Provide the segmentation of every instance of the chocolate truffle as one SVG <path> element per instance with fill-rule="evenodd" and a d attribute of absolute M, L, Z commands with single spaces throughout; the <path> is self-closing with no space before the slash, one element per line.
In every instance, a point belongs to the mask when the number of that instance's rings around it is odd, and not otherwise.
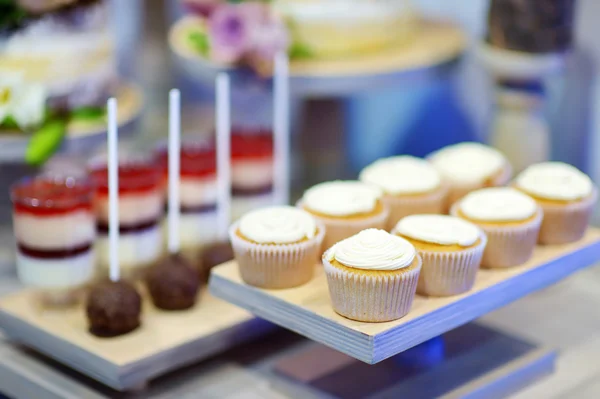
<path fill-rule="evenodd" d="M 206 247 L 202 254 L 201 265 L 201 277 L 204 282 L 208 281 L 211 269 L 216 266 L 229 261 L 235 257 L 233 251 L 230 241 L 220 242 Z"/>
<path fill-rule="evenodd" d="M 146 277 L 146 283 L 153 302 L 156 307 L 165 310 L 183 310 L 193 307 L 196 301 L 197 294 L 200 287 L 200 279 L 196 270 L 189 265 L 181 255 L 175 254 L 170 256 L 156 266 L 150 269 Z"/>
<path fill-rule="evenodd" d="M 95 286 L 89 294 L 87 302 L 86 309 L 89 325 L 89 331 L 93 334 L 100 337 L 112 337 L 122 335 L 131 332 L 140 326 L 141 304 L 141 298 L 134 286 L 125 281 L 105 281 Z"/>

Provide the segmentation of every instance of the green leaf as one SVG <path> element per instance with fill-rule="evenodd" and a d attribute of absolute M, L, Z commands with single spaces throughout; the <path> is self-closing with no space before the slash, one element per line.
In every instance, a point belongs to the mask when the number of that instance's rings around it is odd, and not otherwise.
<path fill-rule="evenodd" d="M 295 42 L 290 46 L 289 53 L 290 58 L 295 59 L 304 59 L 313 57 L 314 55 L 313 51 L 307 46 L 303 44 L 298 42 Z"/>
<path fill-rule="evenodd" d="M 33 133 L 28 145 L 25 156 L 25 160 L 28 164 L 38 166 L 42 164 L 50 158 L 56 151 L 64 138 L 66 131 L 66 122 L 61 119 L 55 119 L 46 122 L 43 126 Z"/>
<path fill-rule="evenodd" d="M 9 129 L 19 129 L 19 127 L 15 120 L 12 116 L 8 115 L 0 125 L 2 128 Z"/>
<path fill-rule="evenodd" d="M 208 36 L 205 32 L 194 31 L 189 34 L 188 39 L 193 47 L 200 55 L 204 56 L 208 56 L 210 48 L 210 44 Z"/>
<path fill-rule="evenodd" d="M 101 107 L 80 107 L 82 108 L 77 108 L 70 111 L 70 118 L 74 120 L 83 120 L 87 121 L 90 120 L 94 120 L 102 118 L 105 116 L 105 108 Z"/>

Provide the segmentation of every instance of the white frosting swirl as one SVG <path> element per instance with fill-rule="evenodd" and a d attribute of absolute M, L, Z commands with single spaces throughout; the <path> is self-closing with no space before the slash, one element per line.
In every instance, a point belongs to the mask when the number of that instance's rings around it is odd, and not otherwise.
<path fill-rule="evenodd" d="M 307 212 L 297 208 L 289 206 L 276 206 L 259 209 L 248 213 L 241 218 L 239 224 L 239 230 L 242 235 L 252 241 L 263 244 L 271 243 L 276 244 L 284 244 L 298 242 L 306 238 L 310 239 L 316 235 L 317 229 L 315 221 L 311 215 Z"/>
<path fill-rule="evenodd" d="M 542 198 L 553 200 L 571 201 L 581 199 L 590 196 L 593 191 L 593 184 L 590 178 L 576 168 L 568 164 L 559 162 L 549 162 L 532 165 L 519 175 L 516 179 L 516 185 L 520 188 L 532 195 Z"/>
<path fill-rule="evenodd" d="M 464 215 L 470 219 L 481 221 L 520 221 L 528 219 L 536 213 L 538 207 L 535 201 L 530 197 L 514 189 L 506 187 L 495 187 L 478 190 L 471 192 L 460 201 L 460 210 Z"/>
<path fill-rule="evenodd" d="M 458 245 L 464 247 L 472 245 L 480 238 L 481 232 L 479 228 L 473 224 L 453 216 L 430 214 L 432 215 L 414 215 L 408 216 L 400 220 L 396 226 L 395 231 L 410 238 L 421 241 L 441 245 Z"/>
<path fill-rule="evenodd" d="M 403 194 L 415 194 L 427 192 L 435 190 L 441 183 L 441 177 L 437 170 L 429 163 L 422 159 L 410 156 L 398 156 L 381 159 L 376 161 L 362 170 L 359 176 L 360 180 L 366 183 L 374 185 L 379 187 L 387 193 L 394 195 Z"/>
<path fill-rule="evenodd" d="M 303 196 L 303 204 L 309 209 L 315 212 L 327 215 L 336 216 L 346 216 L 372 212 L 375 208 L 378 200 L 382 194 L 381 190 L 358 181 L 332 181 L 318 184 L 307 190 Z"/>
<path fill-rule="evenodd" d="M 482 144 L 471 142 L 466 142 L 443 148 L 433 153 L 428 158 L 434 166 L 442 175 L 447 180 L 461 184 L 471 184 L 480 183 L 502 170 L 507 162 L 504 156 L 498 151 L 488 146 Z"/>
<path fill-rule="evenodd" d="M 353 236 L 339 242 L 330 249 L 327 254 L 327 259 L 331 261 L 335 260 L 344 265 L 353 268 L 369 270 L 376 270 L 387 271 L 400 269 L 411 265 L 416 255 L 416 251 L 412 244 L 403 238 L 390 234 L 383 230 L 375 229 L 366 229 Z"/>

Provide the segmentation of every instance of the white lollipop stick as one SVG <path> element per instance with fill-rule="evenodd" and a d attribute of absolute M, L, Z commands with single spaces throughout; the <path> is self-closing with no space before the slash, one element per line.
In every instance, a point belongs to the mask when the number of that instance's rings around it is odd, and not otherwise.
<path fill-rule="evenodd" d="M 179 234 L 180 214 L 180 150 L 181 146 L 180 141 L 180 92 L 176 89 L 172 89 L 169 94 L 169 133 L 168 156 L 169 186 L 168 184 L 168 246 L 169 252 L 173 254 L 179 252 L 180 248 L 180 238 Z"/>
<path fill-rule="evenodd" d="M 108 113 L 108 164 L 107 162 L 108 174 L 109 208 L 109 274 L 111 281 L 116 282 L 120 280 L 119 249 L 119 191 L 118 172 L 119 168 L 118 149 L 117 112 L 117 100 L 114 98 L 110 98 L 107 103 Z"/>
<path fill-rule="evenodd" d="M 273 116 L 274 138 L 274 193 L 276 204 L 289 204 L 289 182 L 290 176 L 289 165 L 290 143 L 289 118 L 289 62 L 286 53 L 280 53 L 275 56 L 274 67 L 274 105 Z"/>
<path fill-rule="evenodd" d="M 231 181 L 230 136 L 231 132 L 230 111 L 230 81 L 228 75 L 224 73 L 220 73 L 217 77 L 216 84 L 216 129 L 217 161 L 217 189 L 218 193 L 217 198 L 217 219 L 218 239 L 225 242 L 228 238 L 228 230 L 230 222 L 231 196 Z"/>

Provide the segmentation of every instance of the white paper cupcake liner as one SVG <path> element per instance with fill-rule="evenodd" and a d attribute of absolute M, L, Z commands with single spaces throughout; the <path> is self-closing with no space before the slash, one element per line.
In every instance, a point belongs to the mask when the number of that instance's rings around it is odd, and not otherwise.
<path fill-rule="evenodd" d="M 501 172 L 490 181 L 486 182 L 487 181 L 470 184 L 461 184 L 463 185 L 452 184 L 448 195 L 446 211 L 449 211 L 452 205 L 469 193 L 482 188 L 504 186 L 509 183 L 512 177 L 512 168 L 510 164 L 506 163 Z"/>
<path fill-rule="evenodd" d="M 252 243 L 238 236 L 237 232 L 239 225 L 238 221 L 229 228 L 229 235 L 241 276 L 245 283 L 261 288 L 274 289 L 292 288 L 304 284 L 312 278 L 315 266 L 319 261 L 322 253 L 321 248 L 325 233 L 325 226 L 320 222 L 316 220 L 318 231 L 316 236 L 306 241 L 290 244 L 273 245 Z"/>
<path fill-rule="evenodd" d="M 421 295 L 432 296 L 448 296 L 457 295 L 468 291 L 473 287 L 478 269 L 479 269 L 487 241 L 486 235 L 482 232 L 480 238 L 480 243 L 474 247 L 459 251 L 450 252 L 417 250 L 422 259 L 422 267 L 417 288 L 417 293 Z M 391 234 L 395 234 L 394 230 Z"/>
<path fill-rule="evenodd" d="M 593 193 L 587 198 L 581 201 L 571 203 L 564 205 L 551 205 L 540 203 L 544 213 L 544 216 L 540 230 L 538 243 L 546 245 L 551 245 L 564 244 L 580 240 L 584 236 L 589 224 L 597 198 L 597 189 L 594 189 Z"/>
<path fill-rule="evenodd" d="M 406 315 L 411 309 L 417 286 L 421 269 L 421 259 L 417 254 L 418 268 L 404 272 L 368 275 L 340 269 L 332 265 L 327 259 L 326 253 L 323 257 L 323 263 L 326 274 L 333 309 L 339 314 L 350 319 L 365 322 L 384 322 L 398 319 Z"/>
<path fill-rule="evenodd" d="M 480 266 L 487 268 L 503 268 L 517 266 L 527 262 L 531 257 L 535 248 L 543 218 L 543 213 L 540 207 L 537 212 L 536 217 L 525 223 L 504 226 L 500 224 L 491 226 L 486 224 L 479 224 L 475 221 L 469 221 L 475 224 L 484 231 L 488 239 Z M 452 208 L 450 213 L 454 216 L 461 217 L 458 211 L 460 205 L 457 203 Z"/>
<path fill-rule="evenodd" d="M 327 218 L 318 216 L 311 213 L 312 217 L 325 225 L 325 235 L 322 246 L 323 252 L 338 242 L 354 235 L 365 229 L 372 228 L 385 229 L 389 215 L 389 211 L 384 203 L 384 208 L 381 213 L 371 216 L 359 219 Z M 302 201 L 298 201 L 296 205 L 299 209 L 304 209 Z"/>
<path fill-rule="evenodd" d="M 447 184 L 442 184 L 439 188 L 432 192 L 419 195 L 410 195 L 406 196 L 398 195 L 384 195 L 382 199 L 383 203 L 389 208 L 390 212 L 386 230 L 390 231 L 394 228 L 398 221 L 407 216 L 417 214 L 439 214 L 445 212 L 449 187 Z"/>

